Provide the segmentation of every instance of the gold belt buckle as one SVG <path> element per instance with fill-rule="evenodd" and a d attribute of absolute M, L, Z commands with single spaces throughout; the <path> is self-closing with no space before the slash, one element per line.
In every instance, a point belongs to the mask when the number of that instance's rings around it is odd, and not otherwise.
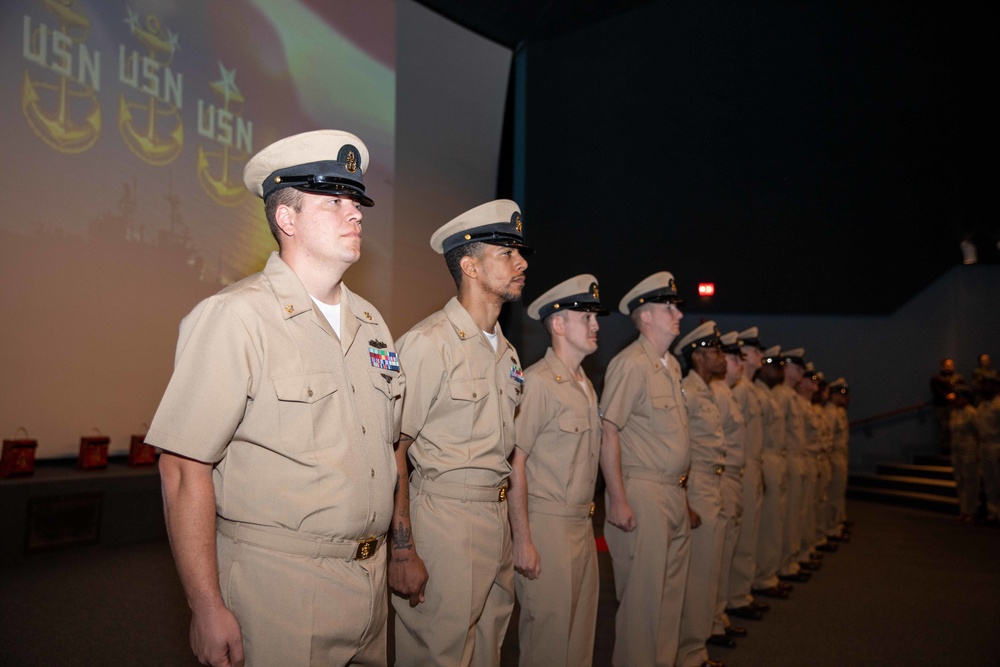
<path fill-rule="evenodd" d="M 680 488 L 685 489 L 686 489 L 688 479 L 688 475 L 683 475 L 679 480 L 679 484 Z"/>
<path fill-rule="evenodd" d="M 720 476 L 724 473 L 725 469 L 725 466 L 716 466 L 715 470 L 715 474 L 719 475 Z"/>
<path fill-rule="evenodd" d="M 498 502 L 504 502 L 506 499 L 506 487 L 500 487 L 498 497 Z"/>
<path fill-rule="evenodd" d="M 588 517 L 593 517 L 595 510 L 595 503 L 592 501 L 589 506 L 589 510 Z"/>
<path fill-rule="evenodd" d="M 360 540 L 355 555 L 354 560 L 365 560 L 371 557 L 375 554 L 378 541 L 378 537 L 370 537 L 365 539 Z"/>

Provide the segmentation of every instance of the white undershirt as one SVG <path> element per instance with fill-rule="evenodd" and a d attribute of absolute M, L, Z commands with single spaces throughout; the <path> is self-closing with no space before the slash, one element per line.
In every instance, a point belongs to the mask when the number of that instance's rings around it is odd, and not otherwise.
<path fill-rule="evenodd" d="M 483 332 L 486 337 L 491 344 L 496 353 L 498 346 L 498 335 L 495 331 L 497 331 L 494 329 L 494 333 Z"/>
<path fill-rule="evenodd" d="M 341 334 L 340 320 L 341 308 L 341 304 L 333 305 L 327 304 L 320 301 L 310 295 L 313 301 L 327 320 L 339 338 Z"/>

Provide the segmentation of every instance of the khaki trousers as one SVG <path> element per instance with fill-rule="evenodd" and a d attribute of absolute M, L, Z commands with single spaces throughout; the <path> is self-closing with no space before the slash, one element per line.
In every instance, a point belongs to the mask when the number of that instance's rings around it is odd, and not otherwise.
<path fill-rule="evenodd" d="M 800 533 L 801 537 L 799 551 L 796 557 L 797 562 L 806 562 L 815 545 L 816 523 L 816 493 L 818 482 L 818 465 L 815 456 L 806 454 L 802 458 L 805 469 L 801 492 L 802 509 L 800 518 L 801 524 Z"/>
<path fill-rule="evenodd" d="M 804 488 L 806 473 L 806 464 L 803 456 L 796 453 L 788 453 L 787 458 L 788 467 L 786 512 L 784 519 L 782 550 L 782 566 L 779 570 L 780 576 L 799 573 L 798 557 L 802 544 L 802 529 L 805 521 Z"/>
<path fill-rule="evenodd" d="M 830 499 L 829 508 L 829 524 L 828 536 L 838 534 L 840 526 L 846 519 L 845 501 L 849 470 L 847 456 L 841 452 L 831 456 L 831 480 L 829 490 Z"/>
<path fill-rule="evenodd" d="M 500 648 L 513 610 L 514 592 L 511 537 L 506 502 L 464 501 L 417 491 L 411 485 L 411 518 L 414 544 L 427 569 L 429 577 L 425 589 L 425 602 L 411 608 L 408 601 L 398 596 L 391 596 L 396 615 L 395 626 L 396 666 L 403 667 L 499 666 Z"/>
<path fill-rule="evenodd" d="M 788 468 L 785 454 L 765 450 L 762 459 L 762 468 L 764 487 L 761 509 L 761 516 L 756 555 L 756 568 L 753 589 L 771 588 L 779 583 L 777 574 L 783 563 L 783 555 L 784 524 L 786 513 Z"/>
<path fill-rule="evenodd" d="M 345 665 L 383 666 L 387 664 L 386 623 L 388 609 L 386 587 L 386 549 L 384 545 L 369 560 L 357 561 L 287 554 L 231 539 L 217 533 L 220 587 L 225 604 L 235 615 L 241 626 L 247 667 L 270 667 L 274 665 L 308 665 L 312 666 Z"/>
<path fill-rule="evenodd" d="M 741 534 L 744 516 L 743 493 L 743 478 L 738 469 L 728 465 L 722 477 L 720 488 L 723 502 L 724 535 L 713 623 L 711 634 L 723 634 L 730 621 L 725 611 L 728 602 L 732 567 L 738 542 Z"/>
<path fill-rule="evenodd" d="M 672 667 L 675 660 L 689 559 L 691 529 L 688 517 L 684 489 L 674 482 L 640 479 L 624 472 L 624 481 L 627 497 L 635 515 L 636 529 L 627 533 L 605 522 L 604 533 L 613 563 L 616 593 L 620 604 L 616 616 L 616 639 L 612 662 L 615 667 Z"/>
<path fill-rule="evenodd" d="M 533 541 L 541 561 L 541 575 L 533 581 L 515 573 L 515 586 L 520 608 L 518 633 L 520 653 L 519 667 L 590 667 L 592 662 L 599 594 L 599 580 L 596 548 L 591 517 L 572 518 L 555 516 L 532 511 L 529 497 L 529 521 Z"/>
<path fill-rule="evenodd" d="M 742 514 L 738 539 L 730 570 L 728 592 L 725 607 L 730 608 L 737 608 L 749 605 L 753 600 L 751 591 L 756 571 L 756 560 L 763 494 L 762 467 L 760 461 L 748 460 L 745 466 L 745 472 L 742 481 Z"/>
<path fill-rule="evenodd" d="M 691 509 L 701 517 L 700 527 L 691 530 L 691 552 L 681 622 L 677 661 L 678 667 L 691 667 L 699 665 L 708 658 L 706 642 L 712 631 L 724 540 L 726 518 L 722 513 L 721 476 L 703 464 L 692 463 L 688 481 L 688 501 Z"/>
<path fill-rule="evenodd" d="M 832 465 L 828 456 L 824 454 L 817 458 L 817 483 L 815 505 L 816 503 L 815 535 L 813 539 L 813 544 L 819 544 L 825 541 L 827 535 L 830 531 L 830 485 L 832 478 Z"/>

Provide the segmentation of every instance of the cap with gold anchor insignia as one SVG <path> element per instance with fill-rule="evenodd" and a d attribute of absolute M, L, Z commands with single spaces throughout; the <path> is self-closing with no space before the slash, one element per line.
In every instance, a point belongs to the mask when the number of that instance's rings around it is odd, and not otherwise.
<path fill-rule="evenodd" d="M 625 315 L 630 315 L 633 310 L 647 303 L 666 302 L 675 303 L 679 305 L 683 304 L 683 300 L 679 298 L 674 277 L 670 272 L 662 271 L 653 274 L 642 280 L 629 291 L 622 299 L 619 304 L 619 311 Z"/>
<path fill-rule="evenodd" d="M 269 145 L 252 157 L 245 166 L 243 176 L 246 188 L 261 199 L 282 188 L 291 187 L 309 193 L 347 196 L 366 206 L 373 206 L 375 202 L 367 195 L 362 175 L 369 165 L 369 151 L 360 138 L 348 132 L 337 130 L 317 130 L 287 137 Z"/>
<path fill-rule="evenodd" d="M 794 364 L 804 369 L 806 366 L 804 358 L 805 352 L 803 347 L 786 350 L 781 353 L 782 360 L 787 364 Z"/>
<path fill-rule="evenodd" d="M 678 354 L 684 353 L 685 357 L 698 348 L 702 348 L 721 347 L 721 343 L 719 331 L 714 321 L 708 320 L 697 327 L 682 338 L 678 343 L 676 349 Z"/>
<path fill-rule="evenodd" d="M 592 274 L 581 274 L 560 283 L 547 291 L 531 303 L 527 310 L 528 316 L 535 320 L 543 320 L 549 315 L 566 310 L 572 310 L 593 312 L 600 316 L 609 314 L 609 310 L 601 305 L 597 280 Z"/>
<path fill-rule="evenodd" d="M 525 254 L 531 252 L 532 248 L 524 243 L 523 234 L 523 221 L 519 207 L 514 201 L 502 199 L 485 203 L 463 213 L 436 230 L 429 241 L 434 252 L 445 254 L 460 246 L 476 242 L 500 246 L 515 248 Z"/>
<path fill-rule="evenodd" d="M 734 331 L 721 335 L 720 340 L 723 352 L 727 354 L 742 355 L 742 348 L 744 344 L 742 340 L 739 336 L 739 332 Z"/>
<path fill-rule="evenodd" d="M 738 333 L 739 339 L 745 347 L 754 347 L 760 350 L 764 350 L 760 339 L 758 327 L 751 327 Z"/>

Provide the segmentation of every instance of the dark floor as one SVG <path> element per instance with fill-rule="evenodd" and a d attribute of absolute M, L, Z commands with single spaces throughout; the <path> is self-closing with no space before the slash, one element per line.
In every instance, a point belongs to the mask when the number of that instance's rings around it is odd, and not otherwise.
<path fill-rule="evenodd" d="M 789 601 L 772 601 L 772 611 L 760 622 L 746 621 L 751 634 L 734 650 L 712 650 L 713 657 L 724 659 L 730 667 L 861 665 L 945 665 L 1000 666 L 1000 530 L 960 524 L 953 516 L 855 501 L 848 508 L 857 523 L 852 541 L 830 556 L 810 583 L 798 585 Z M 195 665 L 187 646 L 188 612 L 164 541 L 117 547 L 88 547 L 31 556 L 0 570 L 0 665 L 7 667 L 37 666 Z M 608 554 L 601 554 L 602 585 L 594 666 L 609 665 L 614 638 L 614 591 Z M 512 620 L 502 664 L 516 665 L 516 619 Z"/>

